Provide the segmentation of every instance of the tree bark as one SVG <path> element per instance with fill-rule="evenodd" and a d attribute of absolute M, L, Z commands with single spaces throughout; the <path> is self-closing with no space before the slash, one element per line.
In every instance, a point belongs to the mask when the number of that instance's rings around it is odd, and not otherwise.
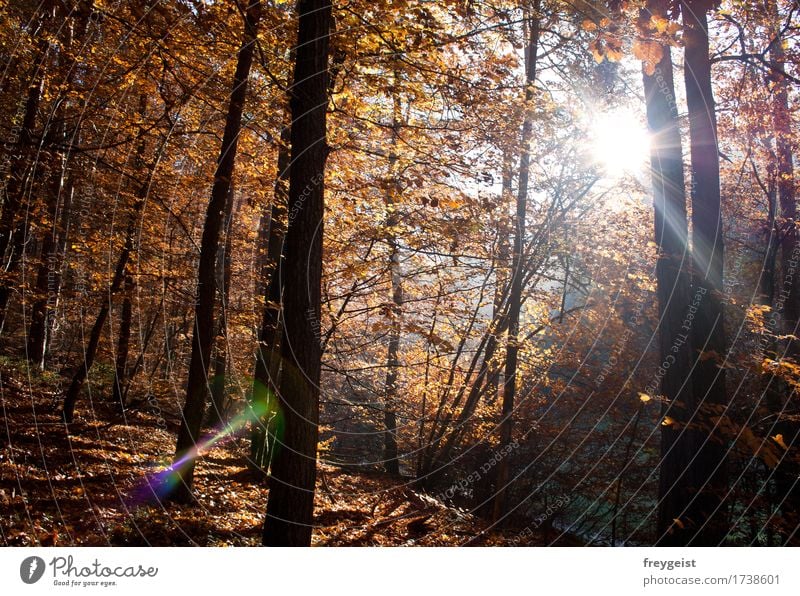
<path fill-rule="evenodd" d="M 48 43 L 40 37 L 27 91 L 18 135 L 11 159 L 10 176 L 3 188 L 2 209 L 0 216 L 0 258 L 2 265 L 1 269 L 6 275 L 15 272 L 21 260 L 21 255 L 28 230 L 27 218 L 21 217 L 21 211 L 31 184 L 33 152 L 35 148 L 34 129 L 45 79 L 45 64 L 49 49 Z M 8 303 L 11 295 L 12 287 L 7 279 L 0 283 L 0 330 L 4 329 Z M 47 10 L 41 13 L 36 26 L 32 28 L 32 35 L 42 35 L 41 30 L 45 25 Z"/>
<path fill-rule="evenodd" d="M 512 257 L 511 284 L 508 313 L 508 330 L 500 434 L 499 451 L 504 452 L 512 442 L 514 402 L 516 394 L 520 317 L 524 271 L 524 250 L 526 227 L 526 218 L 530 164 L 530 146 L 533 129 L 533 115 L 532 105 L 535 95 L 535 86 L 540 27 L 540 14 L 541 0 L 534 0 L 528 20 L 529 36 L 526 52 L 526 80 L 524 118 L 522 128 L 520 163 Z M 492 516 L 495 523 L 500 522 L 507 512 L 508 504 L 510 457 L 504 455 L 497 464 L 497 476 Z"/>
<path fill-rule="evenodd" d="M 171 498 L 181 502 L 190 502 L 192 498 L 191 486 L 197 453 L 195 452 L 203 419 L 208 391 L 208 370 L 213 346 L 216 260 L 219 243 L 220 230 L 230 193 L 242 116 L 256 43 L 257 29 L 261 14 L 260 0 L 255 0 L 245 9 L 244 38 L 238 53 L 233 85 L 220 152 L 205 220 L 201 243 L 191 355 L 184 408 L 177 440 L 174 468 L 180 479 Z"/>
<path fill-rule="evenodd" d="M 796 195 L 792 148 L 792 122 L 789 101 L 789 85 L 785 75 L 786 59 L 783 47 L 783 39 L 777 31 L 780 21 L 776 4 L 770 3 L 776 25 L 769 34 L 774 38 L 769 49 L 770 71 L 769 81 L 772 85 L 772 119 L 775 141 L 775 165 L 776 187 L 781 216 L 785 230 L 780 246 L 782 277 L 779 295 L 784 307 L 782 311 L 784 332 L 788 337 L 785 354 L 797 361 L 800 354 L 800 345 L 798 325 L 800 321 L 800 284 L 796 280 L 800 252 L 798 239 Z M 782 396 L 774 389 L 768 393 L 769 407 L 778 418 L 769 434 L 782 436 L 785 444 L 789 447 L 775 469 L 775 493 L 779 515 L 784 518 L 784 527 L 796 527 L 800 521 L 800 483 L 798 479 L 798 463 L 795 458 L 800 434 L 800 424 L 791 418 L 797 417 L 796 396 L 792 398 L 793 392 L 785 388 L 786 395 Z"/>
<path fill-rule="evenodd" d="M 660 363 L 670 363 L 660 381 L 660 393 L 666 401 L 662 405 L 662 417 L 670 413 L 674 419 L 680 404 L 691 401 L 691 386 L 688 379 L 691 368 L 691 357 L 687 330 L 683 329 L 690 297 L 689 276 L 691 261 L 688 245 L 688 229 L 683 158 L 670 46 L 664 45 L 662 57 L 651 75 L 643 68 L 643 76 L 648 124 L 651 136 L 651 165 L 654 209 L 655 239 L 658 249 L 656 269 L 659 316 L 659 345 Z M 661 428 L 661 455 L 659 485 L 658 536 L 665 536 L 687 504 L 687 496 L 678 483 L 687 455 L 686 436 L 670 424 Z M 642 12 L 642 21 L 648 26 L 651 15 L 666 18 L 666 6 L 664 0 L 652 0 Z"/>
<path fill-rule="evenodd" d="M 115 363 L 115 373 L 113 383 L 112 401 L 123 409 L 125 406 L 124 400 L 125 394 L 124 390 L 127 385 L 128 373 L 128 360 L 130 341 L 132 318 L 132 296 L 134 288 L 134 283 L 131 275 L 127 275 L 125 281 L 125 291 L 123 300 Z"/>
<path fill-rule="evenodd" d="M 213 427 L 224 423 L 227 391 L 228 339 L 228 309 L 231 278 L 231 262 L 232 239 L 231 226 L 233 219 L 233 201 L 231 196 L 227 202 L 224 220 L 224 230 L 225 240 L 217 256 L 217 280 L 220 309 L 216 335 L 221 341 L 215 340 L 213 361 L 214 369 L 210 395 L 211 406 L 207 421 L 208 425 Z"/>
<path fill-rule="evenodd" d="M 384 399 L 384 441 L 383 464 L 387 473 L 399 476 L 398 442 L 397 438 L 398 434 L 396 412 L 398 397 L 397 383 L 399 368 L 399 353 L 401 329 L 403 297 L 402 275 L 399 246 L 396 233 L 400 220 L 397 209 L 397 201 L 401 191 L 399 177 L 397 170 L 397 147 L 400 128 L 401 111 L 398 82 L 400 77 L 396 63 L 393 72 L 393 110 L 391 148 L 389 158 L 389 178 L 387 185 L 386 205 L 388 213 L 386 224 L 386 238 L 389 249 L 389 270 L 391 294 L 391 304 L 389 308 L 390 324 L 389 339 L 387 347 L 385 392 Z"/>
<path fill-rule="evenodd" d="M 688 107 L 692 177 L 692 241 L 693 255 L 690 304 L 697 311 L 688 323 L 692 365 L 691 371 L 692 399 L 687 401 L 685 409 L 675 403 L 669 412 L 678 437 L 673 447 L 677 465 L 681 468 L 673 482 L 671 494 L 676 494 L 684 507 L 663 511 L 661 519 L 666 531 L 659 539 L 659 545 L 717 545 L 725 538 L 727 522 L 721 499 L 726 487 L 725 442 L 716 425 L 726 406 L 725 371 L 720 366 L 726 355 L 723 309 L 723 250 L 719 166 L 715 105 L 712 91 L 707 18 L 706 12 L 711 8 L 710 0 L 687 0 L 680 5 L 684 24 L 685 58 L 684 74 Z"/>
<path fill-rule="evenodd" d="M 308 546 L 311 538 L 316 472 L 316 453 L 318 437 L 319 391 L 321 348 L 318 332 L 321 312 L 321 286 L 325 164 L 329 150 L 326 141 L 326 118 L 328 99 L 328 80 L 329 35 L 332 25 L 332 6 L 329 0 L 298 0 L 298 31 L 293 82 L 290 103 L 292 116 L 288 227 L 285 240 L 285 259 L 279 268 L 283 288 L 283 326 L 281 350 L 282 364 L 279 400 L 284 429 L 274 458 L 262 543 L 269 546 Z"/>
<path fill-rule="evenodd" d="M 278 412 L 275 398 L 279 382 L 281 330 L 280 308 L 282 289 L 281 280 L 278 271 L 282 257 L 287 215 L 289 170 L 291 161 L 290 148 L 290 122 L 281 131 L 281 140 L 278 151 L 278 176 L 275 183 L 273 201 L 268 214 L 264 216 L 262 223 L 261 245 L 267 247 L 261 265 L 259 278 L 264 300 L 264 306 L 256 358 L 251 404 L 253 418 L 250 436 L 250 463 L 255 470 L 268 472 L 275 436 Z"/>

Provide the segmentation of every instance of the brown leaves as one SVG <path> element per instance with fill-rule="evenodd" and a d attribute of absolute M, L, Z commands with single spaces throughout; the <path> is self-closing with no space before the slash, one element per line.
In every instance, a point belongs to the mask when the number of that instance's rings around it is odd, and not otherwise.
<path fill-rule="evenodd" d="M 632 45 L 632 52 L 635 57 L 642 61 L 644 72 L 649 76 L 654 76 L 658 63 L 662 60 L 667 46 L 678 45 L 679 41 L 678 35 L 682 28 L 680 24 L 667 18 L 657 15 L 652 15 L 649 20 L 638 21 L 638 36 Z"/>
<path fill-rule="evenodd" d="M 621 41 L 611 36 L 601 35 L 591 42 L 588 47 L 594 59 L 598 64 L 607 59 L 612 62 L 617 62 L 623 57 L 623 49 Z"/>
<path fill-rule="evenodd" d="M 646 74 L 650 76 L 655 74 L 656 67 L 664 55 L 664 48 L 660 43 L 653 41 L 649 41 L 638 39 L 633 42 L 632 51 L 634 56 L 643 62 L 643 67 Z"/>

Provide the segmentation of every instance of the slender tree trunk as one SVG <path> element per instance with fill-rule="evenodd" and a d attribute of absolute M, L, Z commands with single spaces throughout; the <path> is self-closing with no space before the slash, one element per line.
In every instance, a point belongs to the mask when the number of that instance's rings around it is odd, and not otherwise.
<path fill-rule="evenodd" d="M 65 257 L 74 186 L 73 177 L 69 172 L 74 159 L 68 150 L 65 154 L 58 146 L 77 142 L 80 130 L 80 124 L 70 133 L 67 129 L 66 114 L 71 102 L 65 95 L 58 98 L 52 120 L 56 122 L 56 129 L 53 134 L 46 131 L 44 143 L 50 147 L 46 151 L 50 180 L 48 199 L 48 211 L 53 214 L 51 231 L 45 233 L 42 243 L 35 298 L 31 307 L 31 321 L 28 335 L 27 356 L 30 363 L 40 369 L 44 369 L 55 313 L 60 295 L 62 275 L 61 271 Z M 63 22 L 63 50 L 56 57 L 55 66 L 66 65 L 68 69 L 63 85 L 65 89 L 70 90 L 79 66 L 70 58 L 76 37 L 80 42 L 87 33 L 88 13 L 79 10 L 76 15 L 64 12 L 56 6 L 54 16 Z"/>
<path fill-rule="evenodd" d="M 507 220 L 503 217 L 497 228 L 498 235 L 496 261 L 494 265 L 495 271 L 495 294 L 493 302 L 493 320 L 501 318 L 510 277 L 511 259 L 509 241 L 510 232 Z M 513 180 L 514 160 L 511 150 L 504 150 L 500 203 L 502 205 L 510 204 L 513 196 Z M 487 369 L 486 378 L 486 391 L 488 395 L 488 402 L 493 403 L 500 398 L 501 378 L 501 367 L 493 367 L 488 371 L 490 363 L 487 361 L 483 361 Z"/>
<path fill-rule="evenodd" d="M 691 305 L 697 304 L 695 316 L 689 325 L 693 364 L 691 379 L 693 397 L 686 412 L 676 407 L 676 432 L 682 433 L 679 450 L 683 471 L 677 479 L 674 490 L 682 492 L 688 500 L 682 511 L 673 511 L 675 521 L 662 538 L 662 543 L 680 545 L 718 545 L 727 533 L 726 512 L 721 501 L 726 489 L 725 439 L 715 426 L 715 421 L 723 412 L 727 401 L 724 370 L 721 366 L 726 354 L 723 309 L 723 235 L 721 213 L 719 162 L 714 98 L 712 92 L 707 17 L 706 13 L 711 7 L 711 0 L 687 0 L 682 3 L 685 49 L 684 71 L 690 131 L 692 178 L 692 230 L 693 266 L 691 281 Z"/>
<path fill-rule="evenodd" d="M 254 56 L 258 23 L 261 17 L 261 5 L 259 0 L 255 0 L 246 8 L 243 41 L 238 53 L 235 75 L 222 142 L 203 231 L 198 272 L 197 297 L 193 329 L 192 346 L 185 402 L 177 441 L 174 468 L 181 479 L 171 497 L 180 502 L 192 501 L 191 487 L 196 457 L 196 448 L 203 419 L 208 391 L 208 370 L 213 347 L 216 259 L 219 243 L 220 230 L 230 193 L 242 115 L 247 93 L 248 80 Z"/>
<path fill-rule="evenodd" d="M 84 360 L 75 372 L 63 402 L 63 417 L 66 423 L 72 423 L 75 406 L 81 390 L 95 359 L 101 335 L 110 310 L 114 296 L 120 289 L 128 274 L 127 267 L 134 248 L 134 243 L 137 226 L 146 201 L 147 194 L 155 174 L 157 160 L 150 167 L 146 179 L 141 183 L 136 191 L 136 197 L 125 234 L 124 244 L 119 256 L 107 294 L 107 298 L 100 310 L 90 333 L 89 341 L 84 351 Z M 145 167 L 145 153 L 147 149 L 143 132 L 140 128 L 140 141 L 136 150 L 135 166 L 138 171 Z M 148 96 L 142 93 L 139 98 L 139 112 L 141 119 L 145 121 Z M 165 137 L 159 149 L 160 152 L 169 137 Z"/>
<path fill-rule="evenodd" d="M 398 246 L 393 234 L 389 240 L 390 250 L 390 267 L 392 298 L 392 316 L 387 353 L 387 369 L 384 404 L 384 451 L 383 456 L 385 469 L 389 474 L 398 475 L 400 472 L 399 468 L 396 411 L 398 395 L 397 384 L 399 365 L 399 352 L 403 296 L 401 270 Z"/>
<path fill-rule="evenodd" d="M 511 287 L 509 296 L 507 349 L 506 354 L 499 450 L 504 453 L 512 441 L 514 403 L 516 394 L 519 331 L 524 271 L 524 258 L 523 251 L 525 243 L 527 201 L 530 164 L 530 146 L 533 130 L 533 118 L 532 103 L 535 96 L 535 86 L 540 27 L 540 14 L 541 0 L 534 0 L 528 20 L 528 42 L 526 50 L 526 68 L 525 113 L 522 127 L 520 165 L 512 256 Z M 496 522 L 500 522 L 508 510 L 510 455 L 501 458 L 497 465 L 497 476 L 492 518 Z"/>
<path fill-rule="evenodd" d="M 211 386 L 211 406 L 208 418 L 208 425 L 213 426 L 223 423 L 225 416 L 226 399 L 228 352 L 228 307 L 231 279 L 231 259 L 232 239 L 231 226 L 233 219 L 233 201 L 231 197 L 227 202 L 224 227 L 225 233 L 225 241 L 217 256 L 218 281 L 220 309 L 217 337 L 222 341 L 215 341 L 214 356 L 213 360 L 214 370 Z"/>
<path fill-rule="evenodd" d="M 775 297 L 776 265 L 780 248 L 779 233 L 777 222 L 777 183 L 775 174 L 771 172 L 766 190 L 766 196 L 768 204 L 766 228 L 767 234 L 763 265 L 759 279 L 759 289 L 760 301 L 766 305 L 772 305 Z"/>
<path fill-rule="evenodd" d="M 127 385 L 128 379 L 128 360 L 130 341 L 132 318 L 132 296 L 135 286 L 131 275 L 127 275 L 125 281 L 125 286 L 120 323 L 115 364 L 115 374 L 113 382 L 113 386 L 112 401 L 124 409 L 125 405 L 124 401 L 125 393 L 124 389 Z"/>
<path fill-rule="evenodd" d="M 269 546 L 308 546 L 311 538 L 316 472 L 316 454 L 318 437 L 319 391 L 321 348 L 318 333 L 321 310 L 321 285 L 325 163 L 329 149 L 326 142 L 326 119 L 329 75 L 328 71 L 329 37 L 332 25 L 332 6 L 329 0 L 298 0 L 298 30 L 293 83 L 291 90 L 291 160 L 288 227 L 285 240 L 285 259 L 279 268 L 283 288 L 283 334 L 281 347 L 282 367 L 279 400 L 284 427 L 274 459 L 262 543 Z"/>
<path fill-rule="evenodd" d="M 59 302 L 64 261 L 69 230 L 69 225 L 74 189 L 71 178 L 66 178 L 66 187 L 59 192 L 63 197 L 63 203 L 58 199 L 55 211 L 54 229 L 45 236 L 42 246 L 41 259 L 36 283 L 37 297 L 32 306 L 31 324 L 28 336 L 28 359 L 36 368 L 44 369 L 53 328 L 55 312 Z M 62 182 L 66 176 L 66 162 L 59 177 Z M 59 188 L 63 184 L 59 181 Z"/>
<path fill-rule="evenodd" d="M 155 311 L 148 326 L 144 337 L 141 341 L 141 345 L 139 354 L 133 364 L 129 369 L 124 383 L 121 388 L 121 403 L 124 404 L 128 403 L 128 394 L 134 379 L 139 370 L 143 366 L 146 353 L 156 328 L 156 324 L 159 318 L 160 312 L 163 306 L 164 294 L 162 293 L 160 304 Z M 156 371 L 157 365 L 154 369 Z"/>
<path fill-rule="evenodd" d="M 789 83 L 784 75 L 786 64 L 783 42 L 775 27 L 770 33 L 774 39 L 769 49 L 771 72 L 768 80 L 772 85 L 772 121 L 774 132 L 776 152 L 775 168 L 777 196 L 785 231 L 780 245 L 782 282 L 780 288 L 784 332 L 788 337 L 785 354 L 797 361 L 800 354 L 800 340 L 795 339 L 800 333 L 800 285 L 797 273 L 800 261 L 800 243 L 798 239 L 796 193 L 792 149 L 792 122 L 789 101 Z M 777 416 L 777 420 L 771 432 L 772 436 L 780 434 L 789 449 L 774 470 L 775 488 L 779 514 L 784 519 L 785 527 L 796 527 L 800 521 L 800 487 L 798 464 L 796 457 L 800 424 L 792 418 L 797 416 L 796 393 L 786 389 L 784 397 L 774 390 L 767 395 L 770 399 L 769 407 Z M 776 5 L 770 2 L 775 22 L 780 23 Z"/>
<path fill-rule="evenodd" d="M 388 213 L 386 224 L 387 233 L 386 237 L 389 248 L 389 268 L 391 295 L 390 328 L 386 362 L 387 369 L 384 400 L 384 440 L 383 465 L 388 474 L 399 475 L 399 469 L 396 410 L 398 401 L 398 390 L 397 385 L 399 366 L 399 353 L 402 317 L 403 292 L 400 253 L 396 233 L 400 220 L 397 208 L 397 202 L 401 191 L 399 177 L 397 170 L 397 147 L 400 128 L 401 107 L 399 93 L 399 72 L 395 64 L 393 75 L 393 114 L 391 148 L 389 159 L 389 178 L 387 188 L 386 204 Z"/>
<path fill-rule="evenodd" d="M 20 262 L 28 229 L 27 218 L 23 217 L 21 212 L 31 185 L 34 166 L 31 162 L 36 144 L 33 134 L 45 78 L 45 63 L 48 55 L 49 45 L 44 39 L 40 38 L 27 92 L 18 134 L 11 158 L 10 176 L 3 189 L 2 210 L 0 217 L 0 259 L 2 263 L 0 270 L 7 275 L 15 272 Z M 0 331 L 4 328 L 7 308 L 12 289 L 11 283 L 7 279 L 0 282 Z M 40 35 L 46 19 L 44 10 L 32 32 Z"/>
<path fill-rule="evenodd" d="M 281 131 L 281 141 L 278 151 L 278 176 L 275 183 L 273 200 L 268 216 L 264 217 L 261 246 L 266 246 L 259 277 L 265 301 L 255 365 L 254 380 L 251 402 L 253 420 L 250 437 L 250 462 L 254 469 L 267 472 L 271 460 L 272 448 L 275 441 L 278 419 L 278 413 L 276 399 L 280 368 L 281 321 L 280 312 L 282 286 L 278 270 L 280 266 L 286 229 L 289 169 L 291 160 L 290 149 L 290 122 Z"/>
<path fill-rule="evenodd" d="M 617 529 L 617 522 L 619 515 L 625 475 L 632 463 L 631 452 L 636 438 L 643 407 L 643 404 L 640 403 L 632 425 L 631 433 L 626 446 L 623 458 L 623 465 L 616 479 L 616 483 L 612 518 L 611 525 L 611 547 L 616 546 L 617 538 L 618 534 Z M 624 522 L 622 530 L 624 533 Z"/>
<path fill-rule="evenodd" d="M 135 232 L 135 226 L 144 203 L 143 199 L 139 198 L 128 226 L 125 244 L 118 258 L 113 277 L 107 293 L 107 299 L 102 306 L 89 335 L 89 340 L 84 352 L 84 360 L 75 373 L 64 398 L 63 407 L 63 419 L 67 424 L 73 421 L 76 402 L 84 383 L 95 360 L 103 328 L 109 313 L 113 297 L 119 290 L 125 277 L 125 272 L 133 247 L 133 240 Z"/>

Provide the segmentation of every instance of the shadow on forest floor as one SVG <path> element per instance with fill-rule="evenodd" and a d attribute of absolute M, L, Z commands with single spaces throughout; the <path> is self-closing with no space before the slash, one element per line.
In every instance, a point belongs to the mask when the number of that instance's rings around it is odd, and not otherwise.
<path fill-rule="evenodd" d="M 1 541 L 8 546 L 103 545 L 156 546 L 181 545 L 259 545 L 268 488 L 246 468 L 247 441 L 235 436 L 216 445 L 199 459 L 195 474 L 196 505 L 181 505 L 152 498 L 145 500 L 132 496 L 140 494 L 148 476 L 168 466 L 174 447 L 174 420 L 167 424 L 148 411 L 129 410 L 124 418 L 107 403 L 94 400 L 90 418 L 86 412 L 71 425 L 69 435 L 57 412 L 58 396 L 42 387 L 16 382 L 13 370 L 2 369 L 0 379 L 0 413 L 4 430 L 0 436 L 0 530 Z M 510 544 L 514 531 L 481 533 L 487 529 L 484 521 L 417 492 L 400 481 L 381 474 L 346 471 L 325 463 L 319 466 L 313 545 L 464 545 L 480 533 L 478 544 Z M 536 545 L 535 535 L 528 539 Z"/>

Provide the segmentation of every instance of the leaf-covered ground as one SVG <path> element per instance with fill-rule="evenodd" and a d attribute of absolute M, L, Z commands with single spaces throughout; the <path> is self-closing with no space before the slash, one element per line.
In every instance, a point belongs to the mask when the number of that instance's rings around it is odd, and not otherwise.
<path fill-rule="evenodd" d="M 3 366 L 0 378 L 0 414 L 2 418 L 0 461 L 0 539 L 8 546 L 97 545 L 191 545 L 214 546 L 259 544 L 267 493 L 266 483 L 256 480 L 246 466 L 247 443 L 244 436 L 230 436 L 203 454 L 195 471 L 196 505 L 181 505 L 153 498 L 145 479 L 164 468 L 173 452 L 176 425 L 163 420 L 170 417 L 143 404 L 122 414 L 103 401 L 81 402 L 82 415 L 71 425 L 69 435 L 57 413 L 58 395 L 50 385 L 30 380 Z M 520 543 L 517 531 L 486 531 L 486 522 L 414 490 L 411 485 L 375 472 L 361 472 L 323 464 L 319 467 L 313 545 L 441 545 L 542 543 L 535 534 Z"/>

